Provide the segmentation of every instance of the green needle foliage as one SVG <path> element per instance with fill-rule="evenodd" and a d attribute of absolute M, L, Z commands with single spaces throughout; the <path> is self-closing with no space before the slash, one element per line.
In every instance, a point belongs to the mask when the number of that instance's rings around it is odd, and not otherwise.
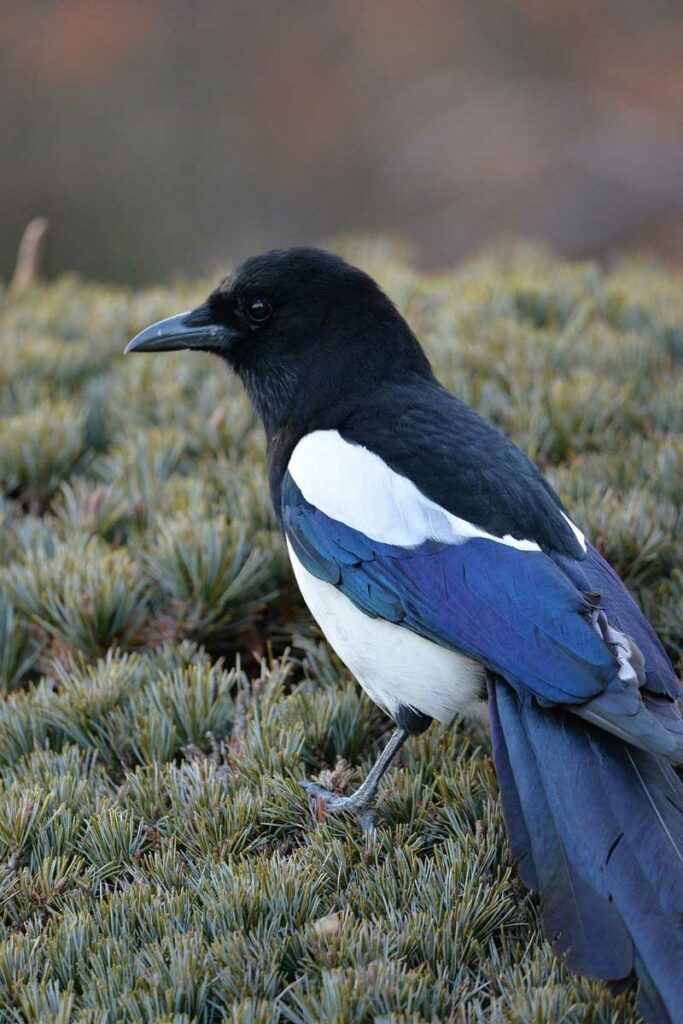
<path fill-rule="evenodd" d="M 115 645 L 131 645 L 139 635 L 147 601 L 147 587 L 138 567 L 126 550 L 110 548 L 97 538 L 85 538 L 73 535 L 64 541 L 43 536 L 34 544 L 28 545 L 20 557 L 8 568 L 4 578 L 5 584 L 26 619 L 52 639 L 57 646 L 77 650 L 94 657 Z"/>
<path fill-rule="evenodd" d="M 163 524 L 148 553 L 142 553 L 151 579 L 164 594 L 178 626 L 189 636 L 208 638 L 215 633 L 238 635 L 255 613 L 262 610 L 275 595 L 263 593 L 271 577 L 269 553 L 256 544 L 247 542 L 244 529 L 236 522 L 229 522 L 218 516 L 199 521 L 191 514 Z"/>
<path fill-rule="evenodd" d="M 30 642 L 29 631 L 24 621 L 17 621 L 14 606 L 6 590 L 0 590 L 0 686 L 3 692 L 11 691 L 30 671 L 36 659 L 36 651 Z"/>
<path fill-rule="evenodd" d="M 86 451 L 85 426 L 83 412 L 74 411 L 71 404 L 63 400 L 53 401 L 49 400 L 22 414 L 0 419 L 0 485 L 5 495 L 43 509 L 61 482 L 71 474 L 83 458 Z"/>
<path fill-rule="evenodd" d="M 196 354 L 121 357 L 124 344 L 141 326 L 202 300 L 211 282 L 136 293 L 64 279 L 0 303 L 0 1023 L 99 1024 L 103 1022 L 358 1024 L 585 1022 L 589 1024 L 635 1024 L 633 992 L 613 998 L 601 983 L 571 977 L 541 937 L 536 906 L 516 878 L 506 842 L 486 730 L 474 725 L 434 726 L 410 743 L 383 790 L 378 837 L 370 846 L 352 820 L 312 821 L 298 779 L 320 772 L 342 791 L 356 785 L 385 741 L 389 725 L 320 639 L 297 594 L 268 499 L 262 435 L 240 387 L 217 362 Z M 606 272 L 594 264 L 565 264 L 532 247 L 503 248 L 445 274 L 418 275 L 387 245 L 356 242 L 341 247 L 377 277 L 409 318 L 446 385 L 511 434 L 543 466 L 583 529 L 611 560 L 655 624 L 679 670 L 683 672 L 683 280 L 651 263 L 632 259 Z"/>

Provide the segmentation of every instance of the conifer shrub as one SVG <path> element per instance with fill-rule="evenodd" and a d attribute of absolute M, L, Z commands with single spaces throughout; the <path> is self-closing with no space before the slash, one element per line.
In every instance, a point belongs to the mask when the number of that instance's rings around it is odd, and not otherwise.
<path fill-rule="evenodd" d="M 295 1022 L 525 1023 L 531 1021 L 636 1022 L 633 992 L 613 997 L 602 984 L 570 976 L 540 934 L 537 906 L 517 880 L 506 842 L 487 730 L 473 723 L 434 726 L 410 742 L 383 789 L 378 836 L 371 845 L 350 819 L 312 820 L 299 780 L 314 773 L 344 792 L 357 785 L 391 728 L 327 647 L 299 599 L 270 504 L 261 431 L 240 387 L 216 361 L 193 353 L 123 359 L 123 345 L 141 326 L 203 300 L 211 281 L 134 292 L 64 278 L 21 295 L 2 294 L 0 326 L 0 1021 L 88 1024 L 112 1022 Z M 532 247 L 503 248 L 439 275 L 417 274 L 390 245 L 354 242 L 343 253 L 375 275 L 410 320 L 440 376 L 453 391 L 511 434 L 548 474 L 582 528 L 610 559 L 654 623 L 680 673 L 683 668 L 683 280 L 643 259 L 613 266 L 563 263 Z"/>

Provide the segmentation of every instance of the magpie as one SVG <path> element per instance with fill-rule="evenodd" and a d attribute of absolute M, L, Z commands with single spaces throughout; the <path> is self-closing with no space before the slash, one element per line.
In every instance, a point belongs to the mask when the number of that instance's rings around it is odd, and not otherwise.
<path fill-rule="evenodd" d="M 302 596 L 332 646 L 369 695 L 396 723 L 390 741 L 356 793 L 345 798 L 306 782 L 310 799 L 334 812 L 354 811 L 365 827 L 372 827 L 379 781 L 406 738 L 427 728 L 433 719 L 449 724 L 458 715 L 488 717 L 508 837 L 522 882 L 540 897 L 545 932 L 575 972 L 609 980 L 618 988 L 638 978 L 642 1012 L 655 1024 L 683 1024 L 683 784 L 671 765 L 683 762 L 683 689 L 654 631 L 617 575 L 582 533 L 536 465 L 510 439 L 441 386 L 409 325 L 371 277 L 329 252 L 308 248 L 272 251 L 248 260 L 198 307 L 143 329 L 126 347 L 127 353 L 193 349 L 217 354 L 239 375 L 266 430 L 270 492 Z"/>

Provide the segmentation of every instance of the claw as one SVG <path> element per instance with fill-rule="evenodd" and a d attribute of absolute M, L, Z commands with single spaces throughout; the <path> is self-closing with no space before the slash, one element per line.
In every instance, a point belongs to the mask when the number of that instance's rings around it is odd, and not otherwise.
<path fill-rule="evenodd" d="M 318 783 L 305 780 L 301 784 L 303 789 L 307 792 L 312 815 L 317 824 L 324 820 L 325 814 L 353 813 L 357 818 L 364 832 L 374 831 L 376 827 L 376 818 L 375 801 L 362 797 L 358 798 L 356 793 L 345 797 L 328 790 Z"/>
<path fill-rule="evenodd" d="M 353 813 L 358 819 L 362 829 L 372 841 L 376 833 L 376 802 L 379 783 L 389 765 L 410 733 L 400 726 L 395 731 L 359 789 L 348 797 L 342 796 L 327 789 L 318 782 L 304 781 L 300 784 L 307 793 L 314 820 L 319 823 L 324 819 L 326 813 L 336 814 L 343 812 Z"/>

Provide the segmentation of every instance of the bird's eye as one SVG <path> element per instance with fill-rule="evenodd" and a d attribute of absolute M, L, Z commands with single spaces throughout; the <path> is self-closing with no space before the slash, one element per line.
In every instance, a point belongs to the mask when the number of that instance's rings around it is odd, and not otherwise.
<path fill-rule="evenodd" d="M 244 311 L 249 321 L 255 324 L 260 324 L 269 319 L 272 314 L 272 308 L 269 302 L 265 298 L 257 297 L 246 301 L 244 305 Z"/>

